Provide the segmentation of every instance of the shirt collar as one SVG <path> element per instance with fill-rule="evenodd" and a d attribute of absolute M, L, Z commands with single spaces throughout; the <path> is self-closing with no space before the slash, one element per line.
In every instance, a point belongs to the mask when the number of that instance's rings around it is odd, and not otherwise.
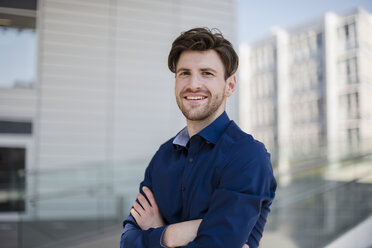
<path fill-rule="evenodd" d="M 216 144 L 223 132 L 228 125 L 230 121 L 230 120 L 226 112 L 223 112 L 218 118 L 206 127 L 200 131 L 197 135 L 201 136 L 202 137 L 206 140 L 214 144 Z M 190 139 L 188 132 L 187 127 L 185 127 L 177 134 L 173 141 L 173 144 L 179 146 L 186 147 L 188 142 Z"/>
<path fill-rule="evenodd" d="M 190 138 L 188 132 L 187 127 L 186 127 L 182 129 L 176 136 L 173 141 L 173 144 L 176 145 L 184 147 L 186 147 L 187 144 Z"/>
<path fill-rule="evenodd" d="M 226 112 L 223 112 L 218 118 L 209 125 L 200 131 L 198 134 L 206 140 L 214 144 L 216 144 L 218 140 L 228 125 L 230 121 L 230 120 Z"/>

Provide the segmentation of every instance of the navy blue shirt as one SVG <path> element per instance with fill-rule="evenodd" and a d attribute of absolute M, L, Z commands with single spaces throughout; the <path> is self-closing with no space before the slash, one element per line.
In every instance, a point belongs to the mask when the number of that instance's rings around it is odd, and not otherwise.
<path fill-rule="evenodd" d="M 140 186 L 140 192 L 144 195 L 141 187 L 146 186 L 152 190 L 162 215 L 167 225 L 163 227 L 141 230 L 131 215 L 123 223 L 124 229 L 121 239 L 121 248 L 143 248 L 147 247 L 162 248 L 161 239 L 164 231 L 168 224 L 197 219 L 203 219 L 199 227 L 196 238 L 185 247 L 241 248 L 245 242 L 252 248 L 258 247 L 270 208 L 275 195 L 276 183 L 270 161 L 270 156 L 263 144 L 255 140 L 252 136 L 245 133 L 236 125 L 234 121 L 230 121 L 225 112 L 215 120 L 215 121 L 195 135 L 189 138 L 186 127 L 177 136 L 164 143 L 155 154 L 146 170 L 144 180 Z"/>

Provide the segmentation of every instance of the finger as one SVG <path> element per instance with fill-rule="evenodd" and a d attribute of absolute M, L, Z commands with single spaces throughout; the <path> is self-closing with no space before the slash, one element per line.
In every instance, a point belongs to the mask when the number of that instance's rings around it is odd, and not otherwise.
<path fill-rule="evenodd" d="M 140 217 L 140 216 L 137 211 L 133 208 L 130 210 L 130 212 L 136 221 L 137 223 L 139 221 Z"/>
<path fill-rule="evenodd" d="M 144 210 L 151 208 L 151 207 L 146 199 L 142 194 L 138 194 L 137 198 L 142 206 Z"/>
<path fill-rule="evenodd" d="M 157 208 L 157 204 L 154 196 L 150 189 L 148 187 L 144 186 L 142 189 L 146 196 L 149 200 L 152 207 Z"/>
<path fill-rule="evenodd" d="M 242 248 L 248 248 L 250 247 L 246 244 L 244 244 Z"/>
<path fill-rule="evenodd" d="M 137 213 L 141 216 L 144 214 L 144 210 L 141 205 L 137 202 L 136 201 L 133 203 L 133 207 Z"/>

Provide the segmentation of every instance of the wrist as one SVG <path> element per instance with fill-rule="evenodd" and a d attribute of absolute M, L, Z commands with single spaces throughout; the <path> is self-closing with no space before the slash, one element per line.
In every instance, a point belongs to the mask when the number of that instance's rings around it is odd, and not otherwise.
<path fill-rule="evenodd" d="M 162 244 L 166 247 L 175 247 L 184 246 L 195 239 L 197 235 L 197 231 L 202 220 L 198 218 L 198 220 L 187 221 L 173 224 L 170 225 L 165 229 L 162 240 Z"/>
<path fill-rule="evenodd" d="M 165 247 L 170 248 L 175 247 L 173 243 L 172 242 L 172 237 L 171 232 L 172 234 L 172 229 L 174 226 L 175 225 L 170 225 L 165 228 L 161 238 L 161 245 Z"/>
<path fill-rule="evenodd" d="M 165 225 L 163 226 L 164 228 L 161 235 L 160 239 L 160 243 L 161 247 L 168 248 L 172 248 L 166 243 L 165 242 L 165 233 L 169 226 L 170 225 Z"/>

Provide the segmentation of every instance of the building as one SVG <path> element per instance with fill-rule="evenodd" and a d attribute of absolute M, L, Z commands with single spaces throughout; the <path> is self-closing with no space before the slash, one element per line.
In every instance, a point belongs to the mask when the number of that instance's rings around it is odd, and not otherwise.
<path fill-rule="evenodd" d="M 370 102 L 372 95 L 372 71 L 367 68 L 372 68 L 372 15 L 359 8 L 354 11 L 341 15 L 333 13 L 326 13 L 324 17 L 307 24 L 288 30 L 273 27 L 272 36 L 251 45 L 242 45 L 240 51 L 242 60 L 241 71 L 240 108 L 240 118 L 242 126 L 267 145 L 279 170 L 284 172 L 296 166 L 304 166 L 323 159 L 330 161 L 336 161 L 371 150 L 372 124 L 372 106 Z"/>
<path fill-rule="evenodd" d="M 235 37 L 235 0 L 185 0 L 181 1 L 165 0 L 156 1 L 150 0 L 19 0 L 0 2 L 0 178 L 0 221 L 61 219 L 70 220 L 75 218 L 101 219 L 115 215 L 117 206 L 121 206 L 119 212 L 129 211 L 128 206 L 135 197 L 139 178 L 143 177 L 145 166 L 160 144 L 173 136 L 186 125 L 183 117 L 176 104 L 174 93 L 174 77 L 167 67 L 167 58 L 172 41 L 183 31 L 200 26 L 220 29 L 227 38 L 233 41 Z M 237 117 L 237 97 L 229 102 L 230 117 Z M 94 197 L 95 192 L 109 187 L 111 198 Z M 84 192 L 84 197 L 64 198 L 68 193 Z M 115 174 L 116 168 L 128 167 L 124 174 Z M 44 239 L 31 237 L 27 242 Z"/>

